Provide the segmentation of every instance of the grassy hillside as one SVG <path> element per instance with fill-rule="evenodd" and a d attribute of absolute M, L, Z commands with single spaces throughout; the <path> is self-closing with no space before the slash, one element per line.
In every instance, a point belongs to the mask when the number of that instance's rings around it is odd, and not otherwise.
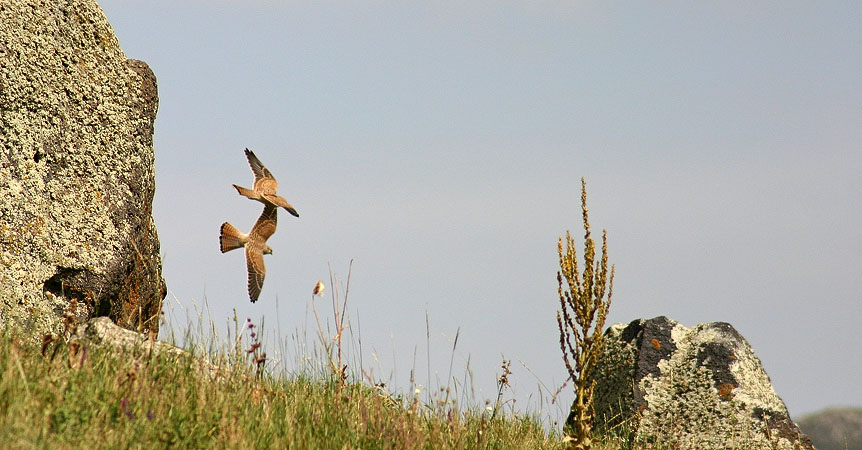
<path fill-rule="evenodd" d="M 546 432 L 538 420 L 524 415 L 493 414 L 482 408 L 459 413 L 442 406 L 425 405 L 414 399 L 393 397 L 380 388 L 362 384 L 342 384 L 332 377 L 295 375 L 284 378 L 256 374 L 255 353 L 244 350 L 220 357 L 218 376 L 202 370 L 198 358 L 190 355 L 178 357 L 94 345 L 56 342 L 42 347 L 26 343 L 7 331 L 0 334 L 0 448 L 326 448 L 477 448 L 486 449 L 537 448 L 565 448 L 559 432 Z"/>

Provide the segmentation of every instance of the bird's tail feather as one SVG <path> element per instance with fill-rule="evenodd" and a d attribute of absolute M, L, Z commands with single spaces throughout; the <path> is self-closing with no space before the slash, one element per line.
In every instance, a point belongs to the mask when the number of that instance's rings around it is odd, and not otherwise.
<path fill-rule="evenodd" d="M 234 184 L 235 185 L 233 185 L 240 195 L 253 199 L 257 199 L 259 198 L 259 194 L 253 190 L 242 187 Z"/>
<path fill-rule="evenodd" d="M 247 239 L 247 237 L 236 228 L 228 222 L 224 222 L 221 226 L 220 233 L 220 249 L 222 253 L 242 247 L 243 247 Z"/>

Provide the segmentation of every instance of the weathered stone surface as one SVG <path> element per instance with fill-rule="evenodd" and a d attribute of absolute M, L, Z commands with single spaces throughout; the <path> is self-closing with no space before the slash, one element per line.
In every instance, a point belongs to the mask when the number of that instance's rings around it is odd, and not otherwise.
<path fill-rule="evenodd" d="M 132 331 L 118 326 L 106 317 L 98 317 L 76 327 L 69 341 L 86 345 L 109 346 L 119 351 L 134 355 L 163 356 L 178 358 L 195 357 L 199 373 L 213 379 L 217 379 L 224 372 L 224 367 L 213 364 L 202 356 L 196 356 L 185 350 L 167 343 L 156 340 L 155 333 L 144 334 Z"/>
<path fill-rule="evenodd" d="M 802 417 L 798 422 L 801 429 L 809 436 L 818 450 L 835 450 L 862 449 L 862 408 L 830 408 L 825 410 Z"/>
<path fill-rule="evenodd" d="M 671 448 L 694 449 L 750 449 L 755 448 L 812 449 L 811 442 L 790 418 L 786 406 L 775 392 L 768 376 L 748 343 L 730 324 L 718 322 L 701 324 L 689 329 L 664 316 L 648 320 L 639 319 L 627 324 L 617 324 L 607 329 L 604 351 L 596 370 L 595 409 L 598 429 L 612 429 L 623 422 L 638 442 Z"/>
<path fill-rule="evenodd" d="M 102 10 L 94 0 L 4 0 L 0 5 L 0 324 L 15 324 L 31 332 L 35 339 L 59 330 L 64 315 L 72 314 L 80 320 L 105 314 L 124 327 L 156 330 L 166 288 L 161 273 L 158 238 L 151 214 L 154 183 L 153 125 L 158 104 L 155 77 L 145 63 L 126 59 Z"/>

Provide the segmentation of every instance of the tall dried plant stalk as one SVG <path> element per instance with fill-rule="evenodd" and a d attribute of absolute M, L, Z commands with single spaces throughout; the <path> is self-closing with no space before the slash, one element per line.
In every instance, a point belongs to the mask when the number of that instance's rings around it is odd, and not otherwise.
<path fill-rule="evenodd" d="M 583 273 L 579 272 L 577 252 L 574 240 L 567 230 L 565 237 L 558 240 L 558 250 L 560 269 L 557 275 L 559 296 L 561 308 L 557 316 L 563 360 L 573 383 L 576 396 L 567 425 L 572 448 L 587 450 L 592 448 L 591 434 L 594 420 L 593 401 L 595 382 L 590 375 L 596 365 L 602 349 L 604 325 L 611 302 L 614 273 L 613 265 L 608 272 L 607 232 L 603 229 L 601 256 L 597 262 L 595 243 L 591 236 L 588 216 L 586 182 L 582 177 L 581 204 L 585 234 L 584 238 Z"/>
<path fill-rule="evenodd" d="M 347 375 L 347 366 L 342 360 L 343 350 L 342 340 L 343 332 L 350 326 L 345 322 L 353 260 L 351 258 L 349 266 L 346 285 L 342 296 L 335 276 L 331 268 L 329 270 L 332 302 L 333 320 L 335 335 L 330 338 L 326 336 L 330 329 L 328 321 L 325 331 L 320 319 L 314 300 L 314 296 L 322 296 L 325 288 L 319 280 L 312 293 L 312 308 L 317 324 L 319 337 L 329 361 L 330 370 L 338 383 L 339 389 L 346 385 Z"/>

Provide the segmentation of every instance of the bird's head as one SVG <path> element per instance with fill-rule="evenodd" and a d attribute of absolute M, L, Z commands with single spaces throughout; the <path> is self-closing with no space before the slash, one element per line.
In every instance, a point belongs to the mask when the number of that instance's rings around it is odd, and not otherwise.
<path fill-rule="evenodd" d="M 272 254 L 273 252 L 272 248 L 270 246 L 266 245 L 264 248 L 262 253 L 265 254 Z"/>

